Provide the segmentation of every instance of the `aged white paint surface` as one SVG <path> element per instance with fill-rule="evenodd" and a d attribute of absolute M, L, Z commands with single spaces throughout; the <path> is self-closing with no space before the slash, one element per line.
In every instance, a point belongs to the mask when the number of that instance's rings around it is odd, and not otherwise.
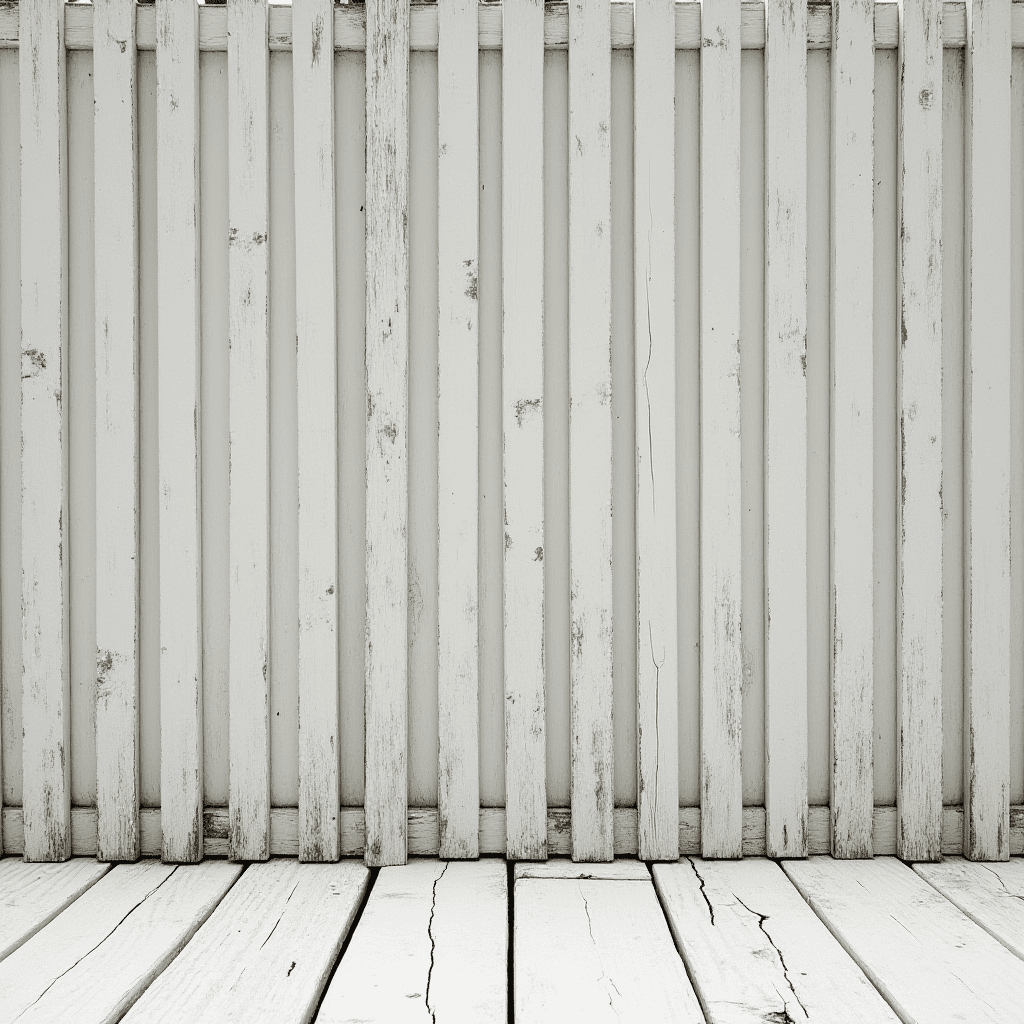
<path fill-rule="evenodd" d="M 118 1020 L 185 945 L 242 872 L 240 867 L 216 861 L 177 867 L 151 860 L 115 867 L 51 923 L 0 964 L 0 1024 L 73 1020 L 82 1024 L 105 1024 Z"/>
<path fill-rule="evenodd" d="M 156 0 L 158 29 L 156 58 L 157 94 L 157 325 L 159 420 L 161 808 L 163 859 L 191 863 L 203 858 L 202 809 L 203 805 L 202 650 L 201 636 L 200 421 L 199 186 L 199 107 L 198 6 L 190 0 Z"/>
<path fill-rule="evenodd" d="M 505 753 L 507 856 L 512 859 L 543 859 L 547 856 L 544 625 L 544 414 L 543 410 L 544 258 L 543 160 L 544 4 L 539 0 L 508 0 L 503 4 L 502 99 L 503 139 L 516 139 L 516 146 L 502 146 L 502 398 L 503 420 Z"/>
<path fill-rule="evenodd" d="M 675 158 L 675 55 L 673 33 L 674 5 L 672 0 L 638 0 L 635 9 L 634 84 L 634 226 L 635 292 L 634 363 L 636 402 L 636 562 L 638 607 L 637 662 L 637 796 L 639 840 L 642 859 L 676 859 L 678 855 L 678 696 L 679 674 L 677 595 L 676 487 Z"/>
<path fill-rule="evenodd" d="M 479 69 L 476 0 L 439 0 L 438 83 L 438 720 L 438 798 L 441 857 L 478 857 L 479 774 L 478 703 L 479 671 L 478 623 L 479 429 L 479 313 L 478 290 L 479 230 Z"/>
<path fill-rule="evenodd" d="M 139 856 L 139 712 L 138 641 L 139 611 L 138 312 L 138 246 L 136 156 L 136 9 L 133 0 L 100 0 L 95 4 L 93 67 L 96 171 L 95 175 L 96 449 L 96 725 L 98 855 L 102 860 L 134 860 Z"/>
<path fill-rule="evenodd" d="M 900 0 L 899 219 L 900 344 L 897 371 L 901 482 L 898 503 L 897 548 L 897 852 L 905 860 L 937 860 L 940 854 L 942 715 L 942 402 L 942 264 L 941 241 L 942 168 L 942 76 L 941 5 L 927 0 Z"/>
<path fill-rule="evenodd" d="M 842 862 L 824 856 L 802 862 L 786 861 L 783 867 L 806 900 L 906 1024 L 952 1024 L 957 1021 L 1006 1022 L 1020 1016 L 1020 992 L 1024 979 L 1024 963 L 944 898 L 913 871 L 893 858 Z"/>
<path fill-rule="evenodd" d="M 269 66 L 267 0 L 228 0 L 228 161 L 229 181 L 228 322 L 230 357 L 229 386 L 229 634 L 230 772 L 229 776 L 230 854 L 236 860 L 265 860 L 269 855 L 270 765 L 269 726 L 269 602 Z"/>
<path fill-rule="evenodd" d="M 574 860 L 610 860 L 613 856 L 612 820 L 614 803 L 612 705 L 612 561 L 611 276 L 610 13 L 608 0 L 572 0 L 569 6 L 569 216 L 570 516 L 570 662 L 572 843 Z"/>
<path fill-rule="evenodd" d="M 427 1021 L 471 1021 L 492 1024 L 507 1021 L 508 891 L 505 861 L 492 859 L 469 863 L 417 860 L 403 867 L 383 869 L 378 875 L 356 931 L 325 996 L 317 1020 L 321 1024 L 339 1024 L 359 1021 L 398 1024 Z"/>
<path fill-rule="evenodd" d="M 409 0 L 369 0 L 367 6 L 366 102 L 366 573 L 365 752 L 366 864 L 373 866 L 404 863 L 407 856 L 407 793 L 408 475 L 409 250 L 408 241 L 409 178 Z"/>
<path fill-rule="evenodd" d="M 22 654 L 23 804 L 26 860 L 59 862 L 71 856 L 70 813 L 70 687 L 68 589 L 69 541 L 67 405 L 68 320 L 66 69 L 63 10 L 61 0 L 26 0 L 20 10 L 21 221 L 22 475 Z"/>
<path fill-rule="evenodd" d="M 700 104 L 700 453 L 700 752 L 701 850 L 707 857 L 741 856 L 742 781 L 740 774 L 743 664 L 741 629 L 742 597 L 740 391 L 740 74 L 740 3 L 736 0 L 708 0 L 703 9 Z"/>
<path fill-rule="evenodd" d="M 874 544 L 873 266 L 874 4 L 871 0 L 833 0 L 832 102 L 831 347 L 831 460 L 830 467 L 832 660 L 831 671 L 831 852 L 838 857 L 870 857 L 872 853 L 873 774 Z"/>
<path fill-rule="evenodd" d="M 340 755 L 338 493 L 338 355 L 336 325 L 336 222 L 335 209 L 333 3 L 329 0 L 297 0 L 292 9 L 294 38 L 292 65 L 294 98 L 295 246 L 298 448 L 299 618 L 298 650 L 299 706 L 299 857 L 305 861 L 335 861 L 340 855 Z"/>
<path fill-rule="evenodd" d="M 806 903 L 777 865 L 764 859 L 735 862 L 711 861 L 692 858 L 679 863 L 654 866 L 654 881 L 672 931 L 698 995 L 708 1024 L 734 1024 L 775 1021 L 828 1021 L 837 1024 L 897 1024 L 897 1016 Z"/>
<path fill-rule="evenodd" d="M 1011 621 L 1010 556 L 1011 390 L 1011 267 L 1010 210 L 1011 202 L 1010 3 L 1005 0 L 969 0 L 966 7 L 968 40 L 965 52 L 965 205 L 966 277 L 964 348 L 964 628 L 964 855 L 975 860 L 1006 860 L 1009 856 L 1009 702 Z"/>

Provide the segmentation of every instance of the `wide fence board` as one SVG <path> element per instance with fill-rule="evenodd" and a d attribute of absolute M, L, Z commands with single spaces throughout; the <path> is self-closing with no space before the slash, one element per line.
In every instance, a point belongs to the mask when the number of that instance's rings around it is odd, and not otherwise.
<path fill-rule="evenodd" d="M 838 857 L 870 857 L 873 803 L 874 587 L 874 471 L 873 252 L 874 104 L 873 3 L 833 0 L 832 103 L 831 344 L 831 463 L 830 467 L 832 652 L 831 681 L 831 776 L 832 854 Z"/>
<path fill-rule="evenodd" d="M 742 783 L 740 766 L 742 715 L 743 655 L 741 629 L 742 577 L 740 351 L 740 109 L 741 105 L 740 6 L 737 0 L 707 0 L 702 29 L 707 45 L 701 53 L 700 230 L 700 749 L 701 844 L 706 857 L 738 857 L 741 852 Z"/>
<path fill-rule="evenodd" d="M 544 73 L 543 30 L 544 4 L 538 0 L 507 0 L 502 7 L 506 42 L 502 58 L 502 136 L 516 141 L 516 146 L 502 146 L 502 417 L 503 431 L 505 766 L 507 856 L 511 859 L 543 859 L 546 855 L 545 669 L 544 648 L 545 608 L 544 527 L 544 244 L 543 169 Z"/>
<path fill-rule="evenodd" d="M 927 0 L 903 0 L 900 13 L 899 186 L 899 227 L 900 337 L 897 370 L 900 458 L 897 540 L 897 759 L 898 853 L 905 860 L 937 860 L 940 854 L 942 719 L 941 707 L 942 687 L 942 264 L 941 241 L 942 176 L 942 60 L 940 6 Z"/>
<path fill-rule="evenodd" d="M 23 804 L 26 860 L 61 861 L 71 856 L 70 815 L 71 800 L 69 619 L 68 386 L 68 304 L 66 68 L 63 11 L 61 0 L 29 0 L 19 6 L 21 36 L 26 42 L 19 50 L 21 149 L 21 247 L 22 659 Z"/>
<path fill-rule="evenodd" d="M 438 549 L 438 797 L 441 857 L 476 857 L 478 853 L 478 814 L 480 803 L 479 737 L 479 335 L 479 68 L 475 0 L 439 0 L 438 93 Z"/>
<path fill-rule="evenodd" d="M 99 858 L 131 862 L 139 856 L 140 753 L 139 740 L 139 364 L 136 85 L 136 21 L 134 0 L 99 0 L 94 10 L 98 30 L 93 55 L 96 172 L 95 176 L 96 448 L 96 763 Z"/>
<path fill-rule="evenodd" d="M 964 340 L 964 618 L 964 854 L 974 860 L 1006 860 L 1009 855 L 1009 704 L 1011 615 L 1010 556 L 1011 390 L 1011 237 L 1009 212 L 1011 203 L 1010 3 L 1005 0 L 969 0 L 966 8 L 968 37 L 965 53 L 965 274 L 966 282 Z"/>
<path fill-rule="evenodd" d="M 771 857 L 806 856 L 807 782 L 807 401 L 807 233 L 806 0 L 767 0 L 765 59 L 765 317 L 764 445 L 765 557 L 765 797 L 767 850 Z"/>
<path fill-rule="evenodd" d="M 156 61 L 157 200 L 157 341 L 159 416 L 158 432 L 160 564 L 159 587 L 162 857 L 168 861 L 195 862 L 203 858 L 203 713 L 200 405 L 199 98 L 198 6 L 190 0 L 155 0 L 159 28 Z"/>
<path fill-rule="evenodd" d="M 407 856 L 406 812 L 408 803 L 407 756 L 408 642 L 408 557 L 409 173 L 409 0 L 370 0 L 367 5 L 366 118 L 366 638 L 365 687 L 366 745 L 365 751 L 366 863 L 372 866 L 404 863 Z"/>
<path fill-rule="evenodd" d="M 299 616 L 298 652 L 299 714 L 299 857 L 305 861 L 335 861 L 340 855 L 340 693 L 339 689 L 340 595 L 338 536 L 338 349 L 337 345 L 334 62 L 333 57 L 333 3 L 329 0 L 297 0 L 292 9 L 296 43 L 292 60 L 294 103 L 296 342 L 297 349 Z"/>

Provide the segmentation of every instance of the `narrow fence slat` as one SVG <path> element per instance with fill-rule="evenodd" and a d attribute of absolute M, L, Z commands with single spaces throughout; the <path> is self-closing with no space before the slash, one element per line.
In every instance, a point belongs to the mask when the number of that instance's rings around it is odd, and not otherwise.
<path fill-rule="evenodd" d="M 870 857 L 872 853 L 873 775 L 873 558 L 874 546 L 873 523 L 873 163 L 874 3 L 833 0 L 832 103 L 831 347 L 832 373 L 831 459 L 832 674 L 831 851 L 838 858 Z"/>
<path fill-rule="evenodd" d="M 675 283 L 675 65 L 673 0 L 637 0 L 635 11 L 634 86 L 634 183 L 635 333 L 637 568 L 638 620 L 637 720 L 638 826 L 639 857 L 643 860 L 678 859 L 678 696 L 679 674 L 677 601 Z"/>
<path fill-rule="evenodd" d="M 333 0 L 295 0 L 292 6 L 293 52 L 297 375 L 298 396 L 299 600 L 298 668 L 299 704 L 299 859 L 306 861 L 335 861 L 340 855 L 340 756 L 338 490 L 338 357 L 336 329 L 336 284 L 333 11 Z"/>
<path fill-rule="evenodd" d="M 196 862 L 203 858 L 203 717 L 201 618 L 200 435 L 199 170 L 199 62 L 198 5 L 192 0 L 156 0 L 157 152 L 157 329 L 159 416 L 158 439 L 160 492 L 160 668 L 162 857 L 167 861 Z"/>
<path fill-rule="evenodd" d="M 267 0 L 227 0 L 228 34 L 228 205 L 229 227 L 228 273 L 229 389 L 229 609 L 229 760 L 230 853 L 234 860 L 266 860 L 269 856 L 270 766 L 269 721 L 269 249 L 269 65 Z"/>
<path fill-rule="evenodd" d="M 366 7 L 366 561 L 365 761 L 366 863 L 371 866 L 402 864 L 407 860 L 408 530 L 408 430 L 409 274 L 408 222 L 409 200 L 409 0 L 368 0 Z"/>
<path fill-rule="evenodd" d="M 479 255 L 478 20 L 476 0 L 438 0 L 438 82 L 438 502 L 438 797 L 441 858 L 474 857 L 479 855 L 478 622 L 478 532 L 479 366 L 478 259 Z"/>
<path fill-rule="evenodd" d="M 569 5 L 569 168 L 570 610 L 571 623 L 570 662 L 572 855 L 577 862 L 613 859 L 613 814 L 612 535 L 611 297 L 611 64 L 609 0 L 573 0 Z"/>
<path fill-rule="evenodd" d="M 21 241 L 22 455 L 22 651 L 23 804 L 26 860 L 61 861 L 71 856 L 70 805 L 70 747 L 68 431 L 68 308 L 66 67 L 63 0 L 28 0 L 20 6 Z"/>
<path fill-rule="evenodd" d="M 95 35 L 93 61 L 96 172 L 95 179 L 96 553 L 96 723 L 98 855 L 101 860 L 133 861 L 140 852 L 139 808 L 140 800 L 138 635 L 139 631 L 139 560 L 138 363 L 139 357 L 136 114 L 136 21 L 134 0 L 97 0 L 94 6 Z"/>
<path fill-rule="evenodd" d="M 941 5 L 934 0 L 900 0 L 899 96 L 900 312 L 901 339 L 897 365 L 901 479 L 897 534 L 898 556 L 897 607 L 897 855 L 911 861 L 939 859 L 942 803 L 942 516 L 941 493 L 942 441 L 942 256 L 941 252 L 942 168 L 942 80 Z"/>
<path fill-rule="evenodd" d="M 966 283 L 964 386 L 965 558 L 964 773 L 964 855 L 974 860 L 1006 860 L 1009 856 L 1009 709 L 1011 612 L 1010 563 L 1011 383 L 1010 377 L 1011 223 L 1010 2 L 1006 0 L 968 0 L 965 63 L 965 153 Z"/>
<path fill-rule="evenodd" d="M 740 300 L 741 6 L 739 0 L 705 0 L 702 10 L 700 153 L 700 423 L 701 475 L 700 498 L 700 743 L 701 849 L 704 857 L 740 857 L 742 852 L 742 778 L 741 773 L 742 661 L 741 618 L 742 584 L 741 501 Z"/>
<path fill-rule="evenodd" d="M 767 0 L 765 11 L 765 412 L 765 758 L 766 847 L 770 857 L 806 857 L 807 777 L 807 417 L 806 344 L 807 317 L 806 226 L 807 125 L 806 86 L 807 0 Z"/>
<path fill-rule="evenodd" d="M 511 859 L 543 859 L 547 857 L 544 620 L 544 306 L 543 140 L 544 4 L 541 0 L 505 0 L 502 6 L 504 48 L 502 52 L 502 133 L 516 144 L 502 146 L 502 365 L 504 548 L 504 665 L 506 824 L 506 856 Z"/>

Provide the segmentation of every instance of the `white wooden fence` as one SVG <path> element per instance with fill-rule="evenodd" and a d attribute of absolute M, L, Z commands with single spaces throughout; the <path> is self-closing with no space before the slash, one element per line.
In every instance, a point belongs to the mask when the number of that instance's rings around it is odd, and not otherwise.
<path fill-rule="evenodd" d="M 293 4 L 26 0 L 0 8 L 0 535 L 2 851 L 37 859 L 296 855 L 311 861 L 364 853 L 369 864 L 402 863 L 408 855 L 607 858 L 892 853 L 917 861 L 953 851 L 993 860 L 1024 849 L 1024 783 L 1024 49 L 1024 8 L 1005 0 L 791 3 L 575 0 L 571 3 L 369 0 L 365 7 L 297 0 Z"/>

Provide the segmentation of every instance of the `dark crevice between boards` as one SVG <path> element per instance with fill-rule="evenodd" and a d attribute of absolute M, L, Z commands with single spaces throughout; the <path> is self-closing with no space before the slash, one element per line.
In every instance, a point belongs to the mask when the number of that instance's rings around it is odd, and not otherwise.
<path fill-rule="evenodd" d="M 364 911 L 374 888 L 380 869 L 375 867 L 369 869 L 370 877 L 359 905 L 353 917 L 350 928 L 344 939 L 339 953 L 326 978 L 325 982 L 317 1000 L 315 1011 L 310 1015 L 309 1020 L 315 1021 L 318 1017 L 330 986 L 361 920 Z"/>
<path fill-rule="evenodd" d="M 514 1024 L 514 919 L 515 863 L 511 860 L 506 860 L 507 878 L 507 902 L 508 910 L 507 921 L 508 925 L 507 952 L 507 1024 Z"/>

